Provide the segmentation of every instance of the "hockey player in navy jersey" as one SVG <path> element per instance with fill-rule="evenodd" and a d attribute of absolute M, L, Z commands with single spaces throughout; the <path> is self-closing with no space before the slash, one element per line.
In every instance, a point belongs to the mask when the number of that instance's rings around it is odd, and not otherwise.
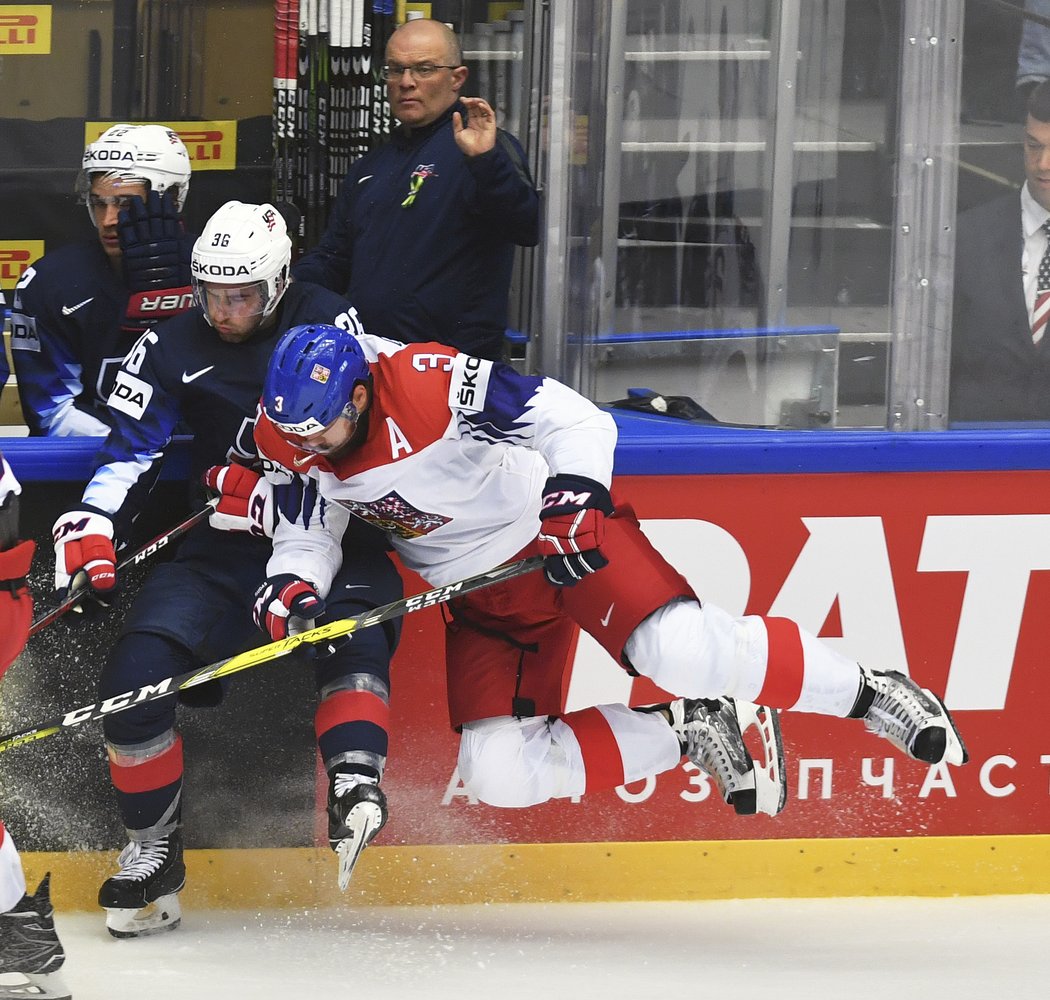
<path fill-rule="evenodd" d="M 31 434 L 105 436 L 111 427 L 105 403 L 122 360 L 144 330 L 187 309 L 191 301 L 189 257 L 193 239 L 184 232 L 181 214 L 188 193 L 191 169 L 187 150 L 177 134 L 163 125 L 113 125 L 86 147 L 76 185 L 95 230 L 94 237 L 53 250 L 24 271 L 15 289 L 12 305 L 12 349 L 24 418 Z"/>
<path fill-rule="evenodd" d="M 631 509 L 610 495 L 616 430 L 611 417 L 563 384 L 431 344 L 396 345 L 329 327 L 298 327 L 279 340 L 270 364 L 255 434 L 268 474 L 277 481 L 290 470 L 308 478 L 307 503 L 281 511 L 267 572 L 295 579 L 323 596 L 340 559 L 340 533 L 358 518 L 384 527 L 403 562 L 437 588 L 485 571 L 509 560 L 540 553 L 545 570 L 453 599 L 446 646 L 450 722 L 462 731 L 458 770 L 468 791 L 496 806 L 519 807 L 628 783 L 676 767 L 684 752 L 705 768 L 726 749 L 711 719 L 742 699 L 779 708 L 854 718 L 911 757 L 930 764 L 966 762 L 967 754 L 947 709 L 937 697 L 900 674 L 863 668 L 784 618 L 731 615 L 698 599 L 688 584 L 647 542 Z M 563 714 L 561 696 L 573 622 L 585 629 L 625 668 L 650 678 L 680 699 L 652 711 L 609 704 Z M 265 590 L 254 614 L 262 621 L 271 611 Z M 753 801 L 763 790 L 750 782 L 737 791 Z"/>
<path fill-rule="evenodd" d="M 195 306 L 191 311 L 143 334 L 121 366 L 109 401 L 115 422 L 80 507 L 55 522 L 56 586 L 64 590 L 80 576 L 103 596 L 115 586 L 114 537 L 119 538 L 140 499 L 135 487 L 162 457 L 178 422 L 193 432 L 191 471 L 227 493 L 213 519 L 226 532 L 206 523 L 188 533 L 174 559 L 153 569 L 132 605 L 101 676 L 101 697 L 111 696 L 222 659 L 259 643 L 251 625 L 252 592 L 264 573 L 270 545 L 264 533 L 273 514 L 269 484 L 247 468 L 256 458 L 252 430 L 265 369 L 274 344 L 289 327 L 306 322 L 331 322 L 353 328 L 358 321 L 350 303 L 319 286 L 289 280 L 291 245 L 283 218 L 272 206 L 229 202 L 214 214 L 195 243 L 192 258 Z M 100 887 L 99 902 L 108 911 L 107 925 L 114 936 L 134 936 L 176 926 L 180 917 L 177 897 L 185 878 L 180 820 L 184 748 L 176 727 L 176 699 L 168 697 L 113 715 L 103 724 L 112 781 L 129 842 L 120 859 L 120 870 Z M 377 786 L 387 755 L 388 663 L 397 639 L 396 629 L 371 628 L 314 667 L 320 701 L 316 718 L 319 747 L 333 784 L 346 773 Z M 347 617 L 400 597 L 401 579 L 386 553 L 385 538 L 365 527 L 353 541 L 364 558 L 347 560 L 329 598 L 329 613 Z M 303 607 L 302 595 L 273 583 L 291 607 Z"/>
<path fill-rule="evenodd" d="M 44 1000 L 69 1000 L 70 995 L 57 971 L 64 963 L 65 955 L 55 929 L 50 898 L 50 878 L 46 875 L 34 893 L 28 895 L 20 857 L 11 835 L 0 820 L 0 974 L 0 1000 L 34 997 Z M 18 538 L 18 503 L 21 487 L 4 457 L 0 453 L 0 677 L 24 648 L 32 618 L 33 604 L 26 582 L 35 549 L 35 542 Z M 0 352 L 0 388 L 6 376 L 6 365 Z M 5 310 L 4 297 L 0 291 L 0 330 L 3 326 Z"/>

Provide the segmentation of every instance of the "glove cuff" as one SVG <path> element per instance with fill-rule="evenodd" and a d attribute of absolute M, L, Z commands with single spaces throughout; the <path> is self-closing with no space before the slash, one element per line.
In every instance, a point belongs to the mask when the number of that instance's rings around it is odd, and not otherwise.
<path fill-rule="evenodd" d="M 125 314 L 126 320 L 148 325 L 152 325 L 188 310 L 193 304 L 192 286 L 187 285 L 178 287 L 159 288 L 154 290 L 134 292 L 130 294 Z"/>
<path fill-rule="evenodd" d="M 614 508 L 609 491 L 603 484 L 587 477 L 569 474 L 559 474 L 549 477 L 544 486 L 540 515 L 541 519 L 556 516 L 583 508 L 591 508 L 599 510 L 607 516 L 613 514 Z"/>

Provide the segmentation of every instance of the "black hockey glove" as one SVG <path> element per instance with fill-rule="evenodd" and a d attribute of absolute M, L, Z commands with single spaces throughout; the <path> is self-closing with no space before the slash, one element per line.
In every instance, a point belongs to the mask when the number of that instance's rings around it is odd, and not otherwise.
<path fill-rule="evenodd" d="M 143 330 L 186 310 L 192 304 L 188 240 L 181 218 L 176 207 L 174 190 L 169 189 L 161 196 L 151 190 L 145 201 L 132 197 L 129 207 L 120 211 L 118 227 L 125 281 L 131 293 L 129 300 L 124 327 L 129 330 Z"/>
<path fill-rule="evenodd" d="M 585 477 L 569 475 L 557 475 L 549 478 L 544 488 L 540 513 L 541 525 L 538 541 L 541 553 L 545 556 L 544 573 L 550 582 L 558 586 L 573 586 L 585 576 L 606 566 L 609 562 L 600 550 L 604 537 L 605 519 L 614 509 L 608 489 L 598 482 Z"/>

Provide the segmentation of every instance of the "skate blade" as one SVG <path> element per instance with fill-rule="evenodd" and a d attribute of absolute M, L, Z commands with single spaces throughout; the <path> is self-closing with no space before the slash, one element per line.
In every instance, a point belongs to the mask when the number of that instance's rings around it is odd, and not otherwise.
<path fill-rule="evenodd" d="M 162 896 L 142 909 L 118 908 L 106 908 L 107 915 L 106 924 L 109 933 L 116 938 L 131 938 L 145 936 L 176 929 L 181 921 L 181 908 L 176 893 Z"/>
<path fill-rule="evenodd" d="M 969 754 L 958 730 L 942 699 L 928 689 L 922 688 L 923 693 L 938 706 L 943 717 L 946 741 L 942 762 L 959 766 L 968 762 Z"/>
<path fill-rule="evenodd" d="M 0 1000 L 63 1000 L 71 1000 L 71 994 L 58 972 L 56 972 L 47 974 L 36 974 L 6 973 L 0 974 Z"/>
<path fill-rule="evenodd" d="M 338 884 L 341 891 L 347 890 L 356 864 L 364 848 L 382 825 L 382 812 L 378 805 L 370 802 L 361 802 L 354 807 L 347 818 L 347 825 L 350 835 L 339 842 L 335 849 L 339 857 Z"/>
<path fill-rule="evenodd" d="M 754 730 L 756 735 L 747 746 L 753 760 L 755 787 L 754 809 L 747 803 L 750 812 L 776 816 L 784 809 L 787 799 L 787 788 L 785 778 L 785 760 L 778 713 L 774 709 L 741 701 L 735 701 L 737 716 L 742 736 L 747 740 L 749 730 Z"/>

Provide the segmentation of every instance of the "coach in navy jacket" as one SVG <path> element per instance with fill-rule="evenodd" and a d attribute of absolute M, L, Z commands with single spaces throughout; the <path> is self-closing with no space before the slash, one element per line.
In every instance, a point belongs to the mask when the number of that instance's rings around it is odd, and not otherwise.
<path fill-rule="evenodd" d="M 458 96 L 468 74 L 456 35 L 441 22 L 422 19 L 408 22 L 395 31 L 387 46 L 384 70 L 393 114 L 402 125 L 387 144 L 355 162 L 346 177 L 321 242 L 293 266 L 294 277 L 326 286 L 351 299 L 368 331 L 405 342 L 440 341 L 482 358 L 501 358 L 515 245 L 536 246 L 539 236 L 539 199 L 518 140 L 496 126 L 494 110 L 482 99 Z"/>

